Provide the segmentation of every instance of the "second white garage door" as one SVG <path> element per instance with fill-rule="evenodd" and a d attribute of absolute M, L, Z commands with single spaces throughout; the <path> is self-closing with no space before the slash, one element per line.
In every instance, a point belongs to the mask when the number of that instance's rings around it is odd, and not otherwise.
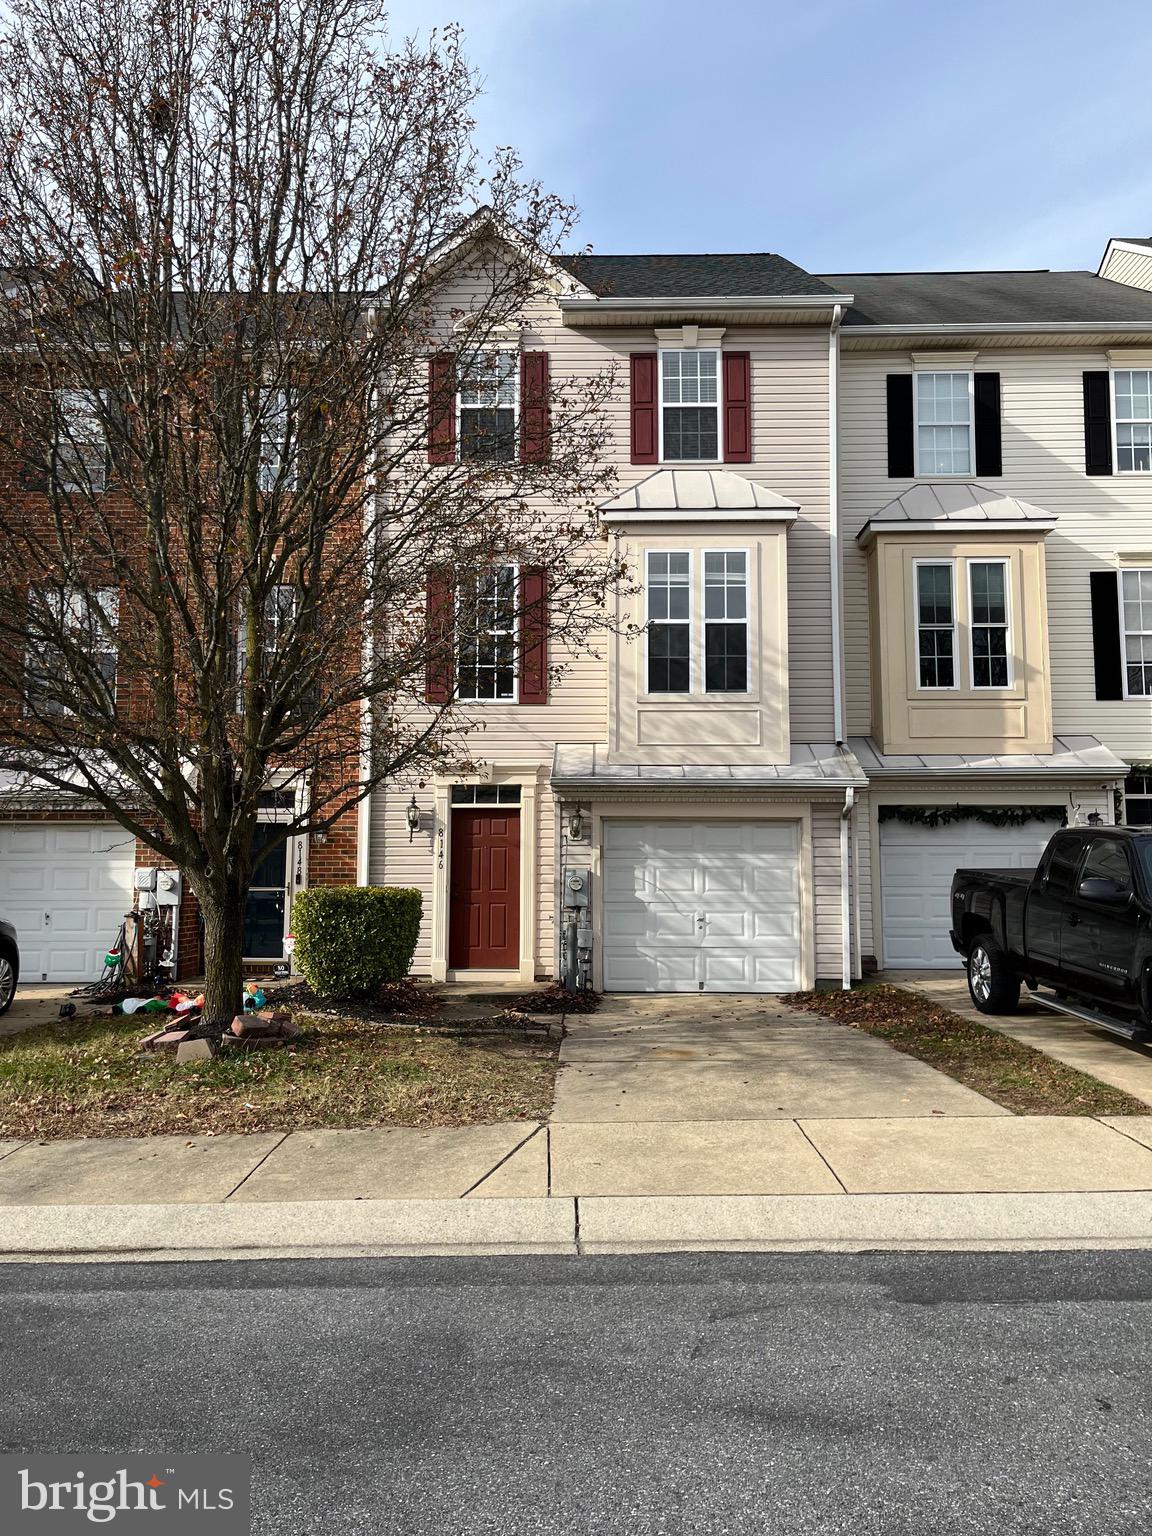
<path fill-rule="evenodd" d="M 959 867 L 1020 868 L 1036 865 L 1056 822 L 1033 822 L 1021 827 L 996 827 L 980 821 L 961 821 L 935 828 L 892 820 L 880 824 L 880 868 L 883 964 L 889 968 L 916 969 L 952 968 L 961 963 L 950 942 L 950 894 L 953 875 Z"/>
<path fill-rule="evenodd" d="M 125 912 L 131 907 L 136 840 L 116 823 L 29 823 L 0 825 L 0 916 L 15 924 L 20 952 L 22 981 L 92 982 L 102 974 L 104 956 L 114 943 Z"/>
<path fill-rule="evenodd" d="M 786 992 L 801 984 L 800 824 L 788 821 L 668 821 L 605 821 L 604 828 L 602 946 L 605 990 L 673 992 Z"/>

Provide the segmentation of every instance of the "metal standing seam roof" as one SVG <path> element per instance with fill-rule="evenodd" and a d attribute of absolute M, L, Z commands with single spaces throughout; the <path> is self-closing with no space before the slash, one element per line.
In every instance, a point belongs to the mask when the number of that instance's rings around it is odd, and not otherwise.
<path fill-rule="evenodd" d="M 770 515 L 794 517 L 800 508 L 797 503 L 742 475 L 728 470 L 710 469 L 663 469 L 655 472 L 601 504 L 599 510 L 602 515 L 633 511 L 689 510 L 694 511 L 761 510 Z"/>
<path fill-rule="evenodd" d="M 842 323 L 848 329 L 864 329 L 873 325 L 1057 324 L 1152 323 L 1152 292 L 1100 277 L 1091 271 L 1024 271 L 916 272 L 821 274 L 822 280 L 838 291 L 855 295 Z"/>
<path fill-rule="evenodd" d="M 912 486 L 871 515 L 856 537 L 862 539 L 879 525 L 888 530 L 904 524 L 975 522 L 987 523 L 991 529 L 998 524 L 1034 523 L 1040 526 L 1055 526 L 1056 515 L 1033 504 L 972 482 L 959 483 L 923 483 Z"/>
<path fill-rule="evenodd" d="M 851 737 L 848 744 L 869 780 L 880 777 L 923 778 L 948 778 L 971 775 L 977 778 L 1021 776 L 1119 778 L 1127 776 L 1129 766 L 1093 736 L 1058 737 L 1053 738 L 1053 752 L 1049 754 L 992 755 L 978 754 L 903 755 L 882 753 L 868 737 Z"/>
<path fill-rule="evenodd" d="M 866 784 L 865 776 L 851 751 L 829 743 L 793 743 L 788 764 L 692 765 L 662 765 L 609 763 L 606 744 L 556 744 L 551 775 L 553 785 L 609 789 L 728 788 L 802 788 L 835 790 Z"/>

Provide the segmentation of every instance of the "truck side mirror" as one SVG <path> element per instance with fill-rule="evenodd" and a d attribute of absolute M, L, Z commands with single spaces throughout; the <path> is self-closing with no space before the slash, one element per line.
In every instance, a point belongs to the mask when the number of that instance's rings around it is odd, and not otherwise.
<path fill-rule="evenodd" d="M 1078 888 L 1078 894 L 1081 898 L 1115 906 L 1127 905 L 1130 898 L 1130 890 L 1113 879 L 1098 877 L 1089 877 L 1081 881 Z"/>

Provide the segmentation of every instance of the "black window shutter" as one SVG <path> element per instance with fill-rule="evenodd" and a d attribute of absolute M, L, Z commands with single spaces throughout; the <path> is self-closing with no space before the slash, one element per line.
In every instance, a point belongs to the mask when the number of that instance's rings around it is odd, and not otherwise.
<path fill-rule="evenodd" d="M 1117 700 L 1123 698 L 1123 661 L 1121 647 L 1118 574 L 1114 569 L 1090 572 L 1093 646 L 1096 698 L 1100 700 Z"/>
<path fill-rule="evenodd" d="M 1112 432 L 1109 372 L 1105 371 L 1084 371 L 1083 378 L 1085 443 L 1085 470 L 1088 475 L 1109 475 L 1113 474 L 1112 453 Z"/>
<path fill-rule="evenodd" d="M 975 372 L 974 380 L 975 469 L 977 476 L 998 476 L 1002 475 L 1001 406 L 1000 374 L 992 372 Z"/>
<path fill-rule="evenodd" d="M 913 478 L 915 473 L 913 402 L 913 379 L 911 374 L 887 375 L 887 420 L 888 476 L 892 478 Z"/>

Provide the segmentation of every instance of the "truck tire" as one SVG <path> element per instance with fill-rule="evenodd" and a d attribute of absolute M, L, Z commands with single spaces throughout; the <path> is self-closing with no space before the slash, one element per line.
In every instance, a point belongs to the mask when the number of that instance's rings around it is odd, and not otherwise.
<path fill-rule="evenodd" d="M 15 993 L 18 970 L 18 956 L 6 943 L 0 943 L 0 1016 L 7 1012 L 12 1003 Z"/>
<path fill-rule="evenodd" d="M 990 935 L 982 935 L 973 942 L 968 954 L 966 968 L 970 996 L 973 1004 L 979 1012 L 992 1015 L 1012 1014 L 1018 1009 L 1021 981 L 1004 952 Z"/>

